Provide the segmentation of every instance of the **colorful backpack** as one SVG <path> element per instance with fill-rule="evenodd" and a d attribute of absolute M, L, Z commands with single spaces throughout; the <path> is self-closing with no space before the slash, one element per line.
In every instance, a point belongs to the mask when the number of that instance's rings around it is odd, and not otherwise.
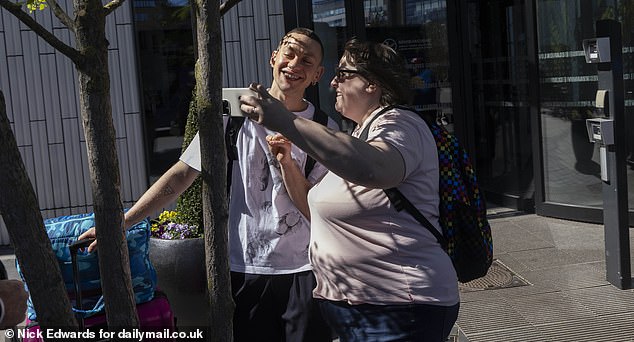
<path fill-rule="evenodd" d="M 467 282 L 485 276 L 492 262 L 493 256 L 493 245 L 491 231 L 486 215 L 485 201 L 478 185 L 474 168 L 466 151 L 460 144 L 457 138 L 433 120 L 412 109 L 404 107 L 397 108 L 414 112 L 424 119 L 431 131 L 437 146 L 440 172 L 439 185 L 440 202 L 439 207 L 439 222 L 443 232 L 441 235 L 433 226 L 396 187 L 384 190 L 394 207 L 399 211 L 404 209 L 412 215 L 435 236 L 443 248 L 451 258 L 460 282 Z M 366 141 L 371 121 L 366 126 L 359 138 Z M 384 112 L 395 107 L 391 105 L 372 118 L 373 121 Z"/>

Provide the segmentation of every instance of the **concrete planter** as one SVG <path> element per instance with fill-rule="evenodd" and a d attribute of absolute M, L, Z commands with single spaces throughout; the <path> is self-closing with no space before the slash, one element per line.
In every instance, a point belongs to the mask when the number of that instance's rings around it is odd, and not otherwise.
<path fill-rule="evenodd" d="M 149 253 L 150 259 L 157 272 L 158 286 L 167 296 L 175 315 L 177 326 L 182 327 L 207 326 L 207 319 L 206 278 L 204 244 L 204 238 L 197 238 L 178 240 L 167 240 L 155 238 L 151 238 L 149 244 L 150 248 Z"/>

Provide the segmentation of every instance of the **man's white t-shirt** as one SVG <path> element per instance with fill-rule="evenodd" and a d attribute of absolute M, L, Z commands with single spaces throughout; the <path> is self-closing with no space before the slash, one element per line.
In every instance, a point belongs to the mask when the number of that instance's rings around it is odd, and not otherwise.
<path fill-rule="evenodd" d="M 288 274 L 311 270 L 308 258 L 308 248 L 310 237 L 310 223 L 293 204 L 285 188 L 278 162 L 270 152 L 265 137 L 276 133 L 246 118 L 237 139 L 238 159 L 233 163 L 229 210 L 229 226 L 230 266 L 232 271 L 255 274 Z M 197 170 L 201 171 L 200 147 L 199 138 L 197 134 L 179 160 Z M 327 170 L 323 165 L 317 162 L 307 178 L 313 185 L 326 174 Z M 291 155 L 303 172 L 307 157 L 306 153 L 293 145 Z M 307 119 L 312 119 L 315 107 L 308 101 L 307 109 L 294 114 Z M 328 127 L 336 129 L 338 125 L 329 118 Z"/>

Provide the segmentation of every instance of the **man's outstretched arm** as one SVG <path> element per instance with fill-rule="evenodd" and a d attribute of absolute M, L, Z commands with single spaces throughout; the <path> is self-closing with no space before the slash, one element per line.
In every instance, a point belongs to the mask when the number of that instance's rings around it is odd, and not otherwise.
<path fill-rule="evenodd" d="M 175 164 L 158 179 L 140 198 L 125 215 L 124 229 L 127 229 L 133 225 L 160 210 L 174 201 L 194 182 L 199 172 L 180 160 Z M 78 237 L 78 239 L 90 238 L 94 238 L 96 235 L 93 227 Z M 96 247 L 98 241 L 94 241 L 88 248 L 89 252 L 93 251 Z"/>

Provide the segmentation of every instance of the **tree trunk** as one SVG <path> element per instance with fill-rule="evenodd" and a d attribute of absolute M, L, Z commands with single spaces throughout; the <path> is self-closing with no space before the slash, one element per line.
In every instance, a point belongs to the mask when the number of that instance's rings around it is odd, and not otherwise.
<path fill-rule="evenodd" d="M 205 227 L 205 239 L 206 261 L 210 310 L 208 319 L 209 325 L 207 341 L 232 341 L 232 322 L 234 306 L 231 294 L 228 252 L 228 216 L 226 190 L 226 157 L 221 110 L 222 62 L 219 6 L 217 2 L 206 0 L 195 0 L 197 29 L 198 55 L 196 66 L 196 86 L 197 92 L 196 101 L 199 119 L 203 186 L 203 216 Z"/>
<path fill-rule="evenodd" d="M 0 212 L 7 227 L 10 238 L 14 246 L 14 251 L 29 289 L 32 300 L 38 315 L 38 321 L 43 329 L 63 326 L 68 327 L 77 327 L 77 323 L 74 317 L 61 274 L 57 259 L 52 250 L 49 238 L 46 233 L 36 196 L 21 158 L 6 112 L 4 96 L 0 90 L 0 152 L 0 192 Z"/>
<path fill-rule="evenodd" d="M 77 48 L 84 56 L 82 63 L 75 64 L 79 75 L 80 110 L 82 114 L 84 133 L 86 139 L 95 217 L 96 235 L 99 242 L 99 263 L 107 322 L 110 327 L 139 327 L 132 287 L 127 244 L 123 228 L 123 207 L 120 196 L 120 179 L 110 96 L 110 85 L 108 65 L 108 42 L 105 35 L 105 11 L 100 0 L 75 0 L 74 5 L 76 12 L 76 38 Z"/>

